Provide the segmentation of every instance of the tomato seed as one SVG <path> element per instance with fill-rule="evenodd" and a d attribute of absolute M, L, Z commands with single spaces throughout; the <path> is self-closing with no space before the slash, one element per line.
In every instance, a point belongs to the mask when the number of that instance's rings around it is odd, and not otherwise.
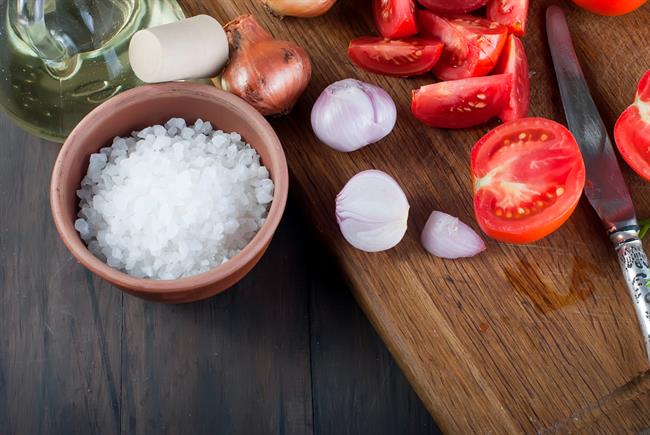
<path fill-rule="evenodd" d="M 547 134 L 543 133 L 540 137 L 541 142 L 542 141 L 546 141 L 547 140 L 549 136 Z"/>
<path fill-rule="evenodd" d="M 558 197 L 563 195 L 565 191 L 566 190 L 562 187 L 558 187 L 555 192 L 555 193 Z"/>
<path fill-rule="evenodd" d="M 501 0 L 500 3 L 500 12 L 503 14 L 508 14 L 513 11 L 514 6 L 509 4 L 508 3 L 506 0 Z"/>
<path fill-rule="evenodd" d="M 477 93 L 476 98 L 480 100 L 484 100 L 486 99 L 486 95 L 484 94 L 478 94 Z"/>

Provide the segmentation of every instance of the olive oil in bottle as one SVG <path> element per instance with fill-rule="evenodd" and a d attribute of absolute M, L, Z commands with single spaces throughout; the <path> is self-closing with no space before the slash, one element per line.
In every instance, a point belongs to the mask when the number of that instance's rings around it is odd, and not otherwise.
<path fill-rule="evenodd" d="M 130 38 L 137 30 L 179 20 L 185 16 L 175 0 L 0 0 L 0 108 L 23 128 L 43 138 L 61 142 L 82 118 L 95 107 L 119 92 L 142 84 L 133 73 L 128 63 L 128 46 Z"/>

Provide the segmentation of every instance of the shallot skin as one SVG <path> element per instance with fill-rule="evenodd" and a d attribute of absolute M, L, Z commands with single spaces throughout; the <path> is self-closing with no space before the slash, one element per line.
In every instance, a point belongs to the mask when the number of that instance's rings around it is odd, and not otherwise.
<path fill-rule="evenodd" d="M 292 42 L 273 39 L 271 35 L 263 29 L 251 15 L 243 15 L 228 23 L 225 28 L 231 48 L 231 60 L 221 76 L 220 84 L 223 89 L 244 99 L 265 116 L 288 114 L 308 85 L 312 71 L 310 59 L 304 49 Z"/>
<path fill-rule="evenodd" d="M 331 9 L 331 8 L 336 2 L 336 0 L 263 0 L 261 3 L 275 15 L 281 16 L 289 16 L 305 18 L 309 18 L 322 15 Z"/>

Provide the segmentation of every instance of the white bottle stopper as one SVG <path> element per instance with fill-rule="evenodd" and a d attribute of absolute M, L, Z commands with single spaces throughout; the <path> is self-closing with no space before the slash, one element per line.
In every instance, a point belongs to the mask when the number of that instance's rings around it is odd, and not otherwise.
<path fill-rule="evenodd" d="M 183 20 L 138 31 L 132 37 L 129 47 L 129 61 L 134 72 L 143 82 L 150 83 L 189 79 L 208 78 L 216 76 L 228 60 L 229 48 L 226 34 L 220 23 L 212 17 L 207 15 L 199 15 Z"/>

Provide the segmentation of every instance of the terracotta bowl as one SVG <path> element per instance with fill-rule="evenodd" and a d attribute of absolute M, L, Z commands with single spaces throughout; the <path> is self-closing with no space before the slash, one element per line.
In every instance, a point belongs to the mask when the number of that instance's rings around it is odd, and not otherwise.
<path fill-rule="evenodd" d="M 279 139 L 265 118 L 242 99 L 208 85 L 181 83 L 167 83 L 140 87 L 123 93 L 102 104 L 85 117 L 67 138 L 54 165 L 50 191 L 51 208 L 56 227 L 63 241 L 74 257 L 93 273 L 131 294 L 147 299 L 171 303 L 183 303 L 207 298 L 232 286 L 251 270 L 265 252 L 280 221 L 286 204 L 288 189 L 288 173 L 286 161 Z M 211 122 L 214 127 L 227 131 L 236 131 L 257 150 L 268 169 L 275 184 L 274 198 L 266 222 L 250 243 L 237 255 L 224 264 L 202 274 L 175 280 L 138 279 L 112 268 L 96 257 L 89 251 L 73 226 L 77 217 L 79 200 L 76 195 L 82 178 L 86 174 L 91 154 L 110 144 L 115 136 L 127 136 L 133 131 L 152 125 L 165 123 L 170 117 L 180 117 L 192 123 L 198 118 Z"/>

